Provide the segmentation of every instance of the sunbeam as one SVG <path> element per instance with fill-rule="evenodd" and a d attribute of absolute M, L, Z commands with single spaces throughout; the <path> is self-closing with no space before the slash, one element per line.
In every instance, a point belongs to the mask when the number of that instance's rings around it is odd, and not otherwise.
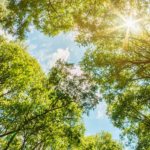
<path fill-rule="evenodd" d="M 126 26 L 127 25 L 121 25 L 119 26 L 118 26 L 106 29 L 100 32 L 101 35 L 106 35 L 118 30 Z"/>
<path fill-rule="evenodd" d="M 130 27 L 128 25 L 128 27 L 125 38 L 123 44 L 123 50 L 127 50 L 128 46 L 128 41 L 129 31 Z"/>
<path fill-rule="evenodd" d="M 127 20 L 122 16 L 124 15 L 121 15 L 115 7 L 110 3 L 110 6 L 114 13 L 118 16 L 123 20 L 126 22 Z"/>
<path fill-rule="evenodd" d="M 128 46 L 128 39 L 131 28 L 133 32 L 137 32 L 137 31 L 139 32 L 141 31 L 138 31 L 137 26 L 136 22 L 137 23 L 143 20 L 145 18 L 138 19 L 136 20 L 132 19 L 132 13 L 130 13 L 130 15 L 129 19 L 127 19 L 113 6 L 114 5 L 110 3 L 110 6 L 113 13 L 114 13 L 120 18 L 124 21 L 124 24 L 119 26 L 114 27 L 103 30 L 100 34 L 105 35 L 109 34 L 122 28 L 127 27 L 126 33 L 124 39 L 122 47 L 124 50 L 127 50 Z M 133 14 L 135 14 L 134 12 Z"/>

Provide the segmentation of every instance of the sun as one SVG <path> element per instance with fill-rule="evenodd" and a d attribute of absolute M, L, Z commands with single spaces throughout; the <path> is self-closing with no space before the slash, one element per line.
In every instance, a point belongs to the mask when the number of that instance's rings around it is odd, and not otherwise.
<path fill-rule="evenodd" d="M 130 14 L 130 16 L 129 20 L 127 20 L 125 19 L 126 24 L 125 25 L 129 28 L 133 27 L 131 28 L 133 28 L 135 23 L 136 22 L 132 20 L 132 14 Z"/>
<path fill-rule="evenodd" d="M 130 33 L 136 33 L 140 31 L 140 26 L 139 28 L 138 22 L 140 22 L 144 20 L 144 17 L 138 19 L 137 20 L 135 16 L 132 12 L 128 15 L 128 19 L 126 19 L 127 15 L 126 17 L 121 14 L 112 4 L 111 7 L 114 13 L 115 14 L 120 18 L 122 19 L 122 25 L 117 26 L 113 26 L 113 27 L 102 30 L 100 34 L 106 36 L 104 35 L 112 34 L 110 33 L 115 32 L 119 30 L 119 29 L 126 28 L 126 32 L 127 33 L 123 34 L 124 35 L 120 38 L 124 38 L 122 48 L 125 50 L 129 49 L 128 48 L 129 39 Z M 133 15 L 133 20 L 132 18 Z"/>
<path fill-rule="evenodd" d="M 126 28 L 126 34 L 123 34 L 122 38 L 124 38 L 122 47 L 123 47 L 124 50 L 127 50 L 128 49 L 128 45 L 129 41 L 128 43 L 129 37 L 129 35 L 132 31 L 132 33 L 136 33 L 140 31 L 140 29 L 139 24 L 136 23 L 140 22 L 144 20 L 144 17 L 137 19 L 136 20 L 135 13 L 129 12 L 131 13 L 127 16 L 130 18 L 126 19 L 127 15 L 126 16 L 126 17 L 121 14 L 113 5 L 110 5 L 114 13 L 115 14 L 120 18 L 122 19 L 122 25 L 116 26 L 115 26 L 111 28 L 106 29 L 101 32 L 102 36 L 104 33 L 104 35 L 109 34 L 113 32 L 115 32 L 120 29 L 125 28 Z M 133 16 L 133 20 L 132 18 Z"/>
<path fill-rule="evenodd" d="M 136 23 L 130 19 L 131 20 L 127 20 L 126 22 L 126 26 L 130 27 L 134 27 L 134 23 Z"/>

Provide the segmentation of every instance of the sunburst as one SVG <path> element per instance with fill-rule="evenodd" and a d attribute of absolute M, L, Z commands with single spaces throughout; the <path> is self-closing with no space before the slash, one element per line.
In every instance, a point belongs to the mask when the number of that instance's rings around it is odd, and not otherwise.
<path fill-rule="evenodd" d="M 105 34 L 109 34 L 122 28 L 127 27 L 126 33 L 123 44 L 123 49 L 126 50 L 127 50 L 128 40 L 129 35 L 130 31 L 131 28 L 133 30 L 131 31 L 136 31 L 136 27 L 134 27 L 138 24 L 135 24 L 143 20 L 143 18 L 142 18 L 135 20 L 132 19 L 132 13 L 130 13 L 130 15 L 129 19 L 127 19 L 119 12 L 118 11 L 113 5 L 109 5 L 111 6 L 111 8 L 116 15 L 124 21 L 124 24 L 122 25 L 107 29 L 103 31 Z"/>
<path fill-rule="evenodd" d="M 132 14 L 130 14 L 130 16 L 129 20 L 127 20 L 125 21 L 125 25 L 127 28 L 127 29 L 124 41 L 123 45 L 123 49 L 126 50 L 127 50 L 128 45 L 127 47 L 128 43 L 128 39 L 130 30 L 131 27 L 133 31 L 134 30 L 137 29 L 135 27 L 136 23 L 142 21 L 142 17 L 141 19 L 133 20 L 132 19 Z"/>

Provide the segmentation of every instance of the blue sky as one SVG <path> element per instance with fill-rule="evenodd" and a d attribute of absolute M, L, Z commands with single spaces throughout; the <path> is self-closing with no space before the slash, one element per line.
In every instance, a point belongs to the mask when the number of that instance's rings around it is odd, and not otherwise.
<path fill-rule="evenodd" d="M 65 34 L 61 33 L 57 36 L 53 38 L 48 37 L 31 27 L 31 31 L 28 35 L 27 43 L 29 44 L 30 48 L 29 52 L 32 56 L 36 58 L 42 67 L 45 72 L 49 72 L 48 71 L 55 63 L 57 59 L 61 58 L 68 62 L 73 63 L 77 66 L 79 61 L 80 61 L 85 51 L 85 47 L 79 47 L 77 43 L 74 42 L 75 34 L 77 33 L 69 32 Z M 106 111 L 107 104 L 103 101 L 98 105 L 96 110 L 92 111 L 91 111 L 89 116 L 84 115 L 84 121 L 86 129 L 86 135 L 96 134 L 97 132 L 102 130 L 110 132 L 113 136 L 113 139 L 119 139 L 119 133 L 121 133 L 121 131 L 113 126 L 108 118 L 105 113 Z"/>

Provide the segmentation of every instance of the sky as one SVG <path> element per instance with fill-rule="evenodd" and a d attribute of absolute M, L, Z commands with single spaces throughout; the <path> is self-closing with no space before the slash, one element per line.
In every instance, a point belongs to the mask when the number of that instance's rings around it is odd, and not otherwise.
<path fill-rule="evenodd" d="M 56 61 L 60 58 L 70 63 L 74 63 L 76 67 L 77 72 L 79 72 L 80 68 L 79 69 L 78 62 L 82 60 L 83 55 L 86 50 L 86 48 L 78 45 L 75 41 L 74 43 L 75 35 L 78 33 L 74 32 L 68 32 L 65 34 L 61 33 L 53 38 L 45 36 L 44 34 L 38 31 L 32 26 L 30 28 L 30 33 L 27 34 L 28 37 L 26 41 L 29 46 L 29 51 L 28 51 L 31 55 L 32 56 L 37 59 L 42 68 L 44 72 L 48 73 L 48 72 L 52 66 L 54 66 Z M 84 122 L 86 130 L 85 135 L 91 135 L 101 131 L 106 131 L 112 134 L 113 139 L 119 140 L 119 135 L 121 132 L 119 129 L 114 127 L 111 122 L 108 118 L 106 114 L 106 110 L 107 104 L 103 101 L 99 103 L 99 104 L 95 110 L 90 112 L 89 116 L 85 115 L 83 117 Z M 11 41 L 14 37 L 8 36 L 8 37 Z M 1 30 L 0 29 L 0 34 L 4 34 L 5 33 Z"/>

